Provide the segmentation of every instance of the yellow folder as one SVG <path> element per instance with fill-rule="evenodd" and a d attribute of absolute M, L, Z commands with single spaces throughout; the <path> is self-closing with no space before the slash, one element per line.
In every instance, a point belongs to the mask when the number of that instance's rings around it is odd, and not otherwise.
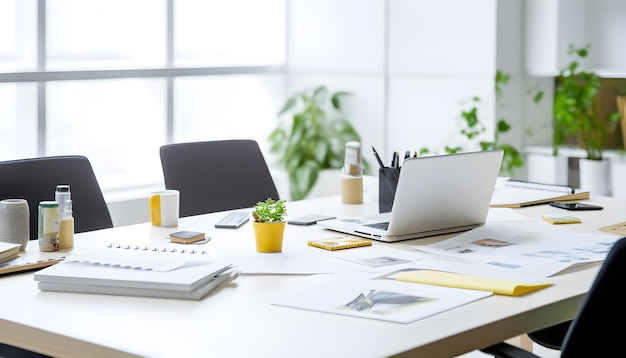
<path fill-rule="evenodd" d="M 552 283 L 536 283 L 520 282 L 511 280 L 482 277 L 439 271 L 424 270 L 409 271 L 397 273 L 396 280 L 410 282 L 450 287 L 487 291 L 502 295 L 517 296 L 541 289 L 552 285 Z"/>

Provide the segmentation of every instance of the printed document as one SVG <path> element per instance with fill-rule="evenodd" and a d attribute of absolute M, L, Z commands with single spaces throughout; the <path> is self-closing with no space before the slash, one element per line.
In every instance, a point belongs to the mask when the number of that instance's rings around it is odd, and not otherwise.
<path fill-rule="evenodd" d="M 607 234 L 585 234 L 558 230 L 541 223 L 525 223 L 490 223 L 452 238 L 436 243 L 428 245 L 419 245 L 412 246 L 418 250 L 457 258 L 470 262 L 480 263 L 492 268 L 499 273 L 499 277 L 507 276 L 502 274 L 508 271 L 514 274 L 515 279 L 522 278 L 531 281 L 543 279 L 575 265 L 603 261 L 614 243 L 619 237 Z"/>

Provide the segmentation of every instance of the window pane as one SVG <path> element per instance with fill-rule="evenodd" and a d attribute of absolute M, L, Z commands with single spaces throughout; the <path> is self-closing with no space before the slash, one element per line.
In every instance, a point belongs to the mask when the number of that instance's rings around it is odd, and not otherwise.
<path fill-rule="evenodd" d="M 129 188 L 141 184 L 162 183 L 162 173 L 158 148 L 166 142 L 166 111 L 165 107 L 166 83 L 165 79 L 121 79 L 115 80 L 54 82 L 48 83 L 48 92 L 47 155 L 75 154 L 84 155 L 89 158 L 103 190 L 109 190 L 124 187 Z"/>
<path fill-rule="evenodd" d="M 277 114 L 284 102 L 284 81 L 281 75 L 233 75 L 231 76 L 181 77 L 175 80 L 175 119 L 174 138 L 175 142 L 241 138 L 257 140 L 263 151 L 267 152 L 267 138 L 277 123 Z"/>
<path fill-rule="evenodd" d="M 37 13 L 34 0 L 2 0 L 0 3 L 0 72 L 28 71 L 33 70 L 37 67 L 36 46 L 36 17 Z"/>
<path fill-rule="evenodd" d="M 48 68 L 56 70 L 63 69 L 85 69 L 140 68 L 164 66 L 166 62 L 166 30 L 165 0 L 135 0 L 131 1 L 121 0 L 95 1 L 69 0 L 47 1 L 47 48 Z"/>
<path fill-rule="evenodd" d="M 36 85 L 31 83 L 9 83 L 7 84 L 0 84 L 0 133 L 3 137 L 0 141 L 0 161 L 21 158 L 37 157 L 37 107 L 36 103 L 37 93 Z"/>
<path fill-rule="evenodd" d="M 174 19 L 175 65 L 180 66 L 245 66 L 278 65 L 284 64 L 285 18 L 284 0 L 214 0 L 210 1 L 176 0 L 175 4 Z"/>

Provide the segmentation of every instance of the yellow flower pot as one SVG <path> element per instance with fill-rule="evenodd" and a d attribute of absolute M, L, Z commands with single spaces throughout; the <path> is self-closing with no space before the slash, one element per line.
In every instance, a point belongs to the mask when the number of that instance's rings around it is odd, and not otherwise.
<path fill-rule="evenodd" d="M 278 222 L 268 222 L 266 223 L 253 221 L 253 227 L 255 232 L 256 244 L 256 248 L 258 252 L 265 252 L 269 253 L 274 252 L 281 252 L 282 250 L 283 237 L 286 221 Z"/>

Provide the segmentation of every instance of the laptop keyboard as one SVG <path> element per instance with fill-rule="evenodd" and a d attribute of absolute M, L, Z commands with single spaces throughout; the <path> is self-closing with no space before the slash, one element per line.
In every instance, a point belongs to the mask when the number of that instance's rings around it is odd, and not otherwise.
<path fill-rule="evenodd" d="M 378 222 L 380 223 L 365 224 L 365 226 L 371 227 L 377 229 L 383 230 L 387 230 L 388 228 L 389 222 Z"/>

